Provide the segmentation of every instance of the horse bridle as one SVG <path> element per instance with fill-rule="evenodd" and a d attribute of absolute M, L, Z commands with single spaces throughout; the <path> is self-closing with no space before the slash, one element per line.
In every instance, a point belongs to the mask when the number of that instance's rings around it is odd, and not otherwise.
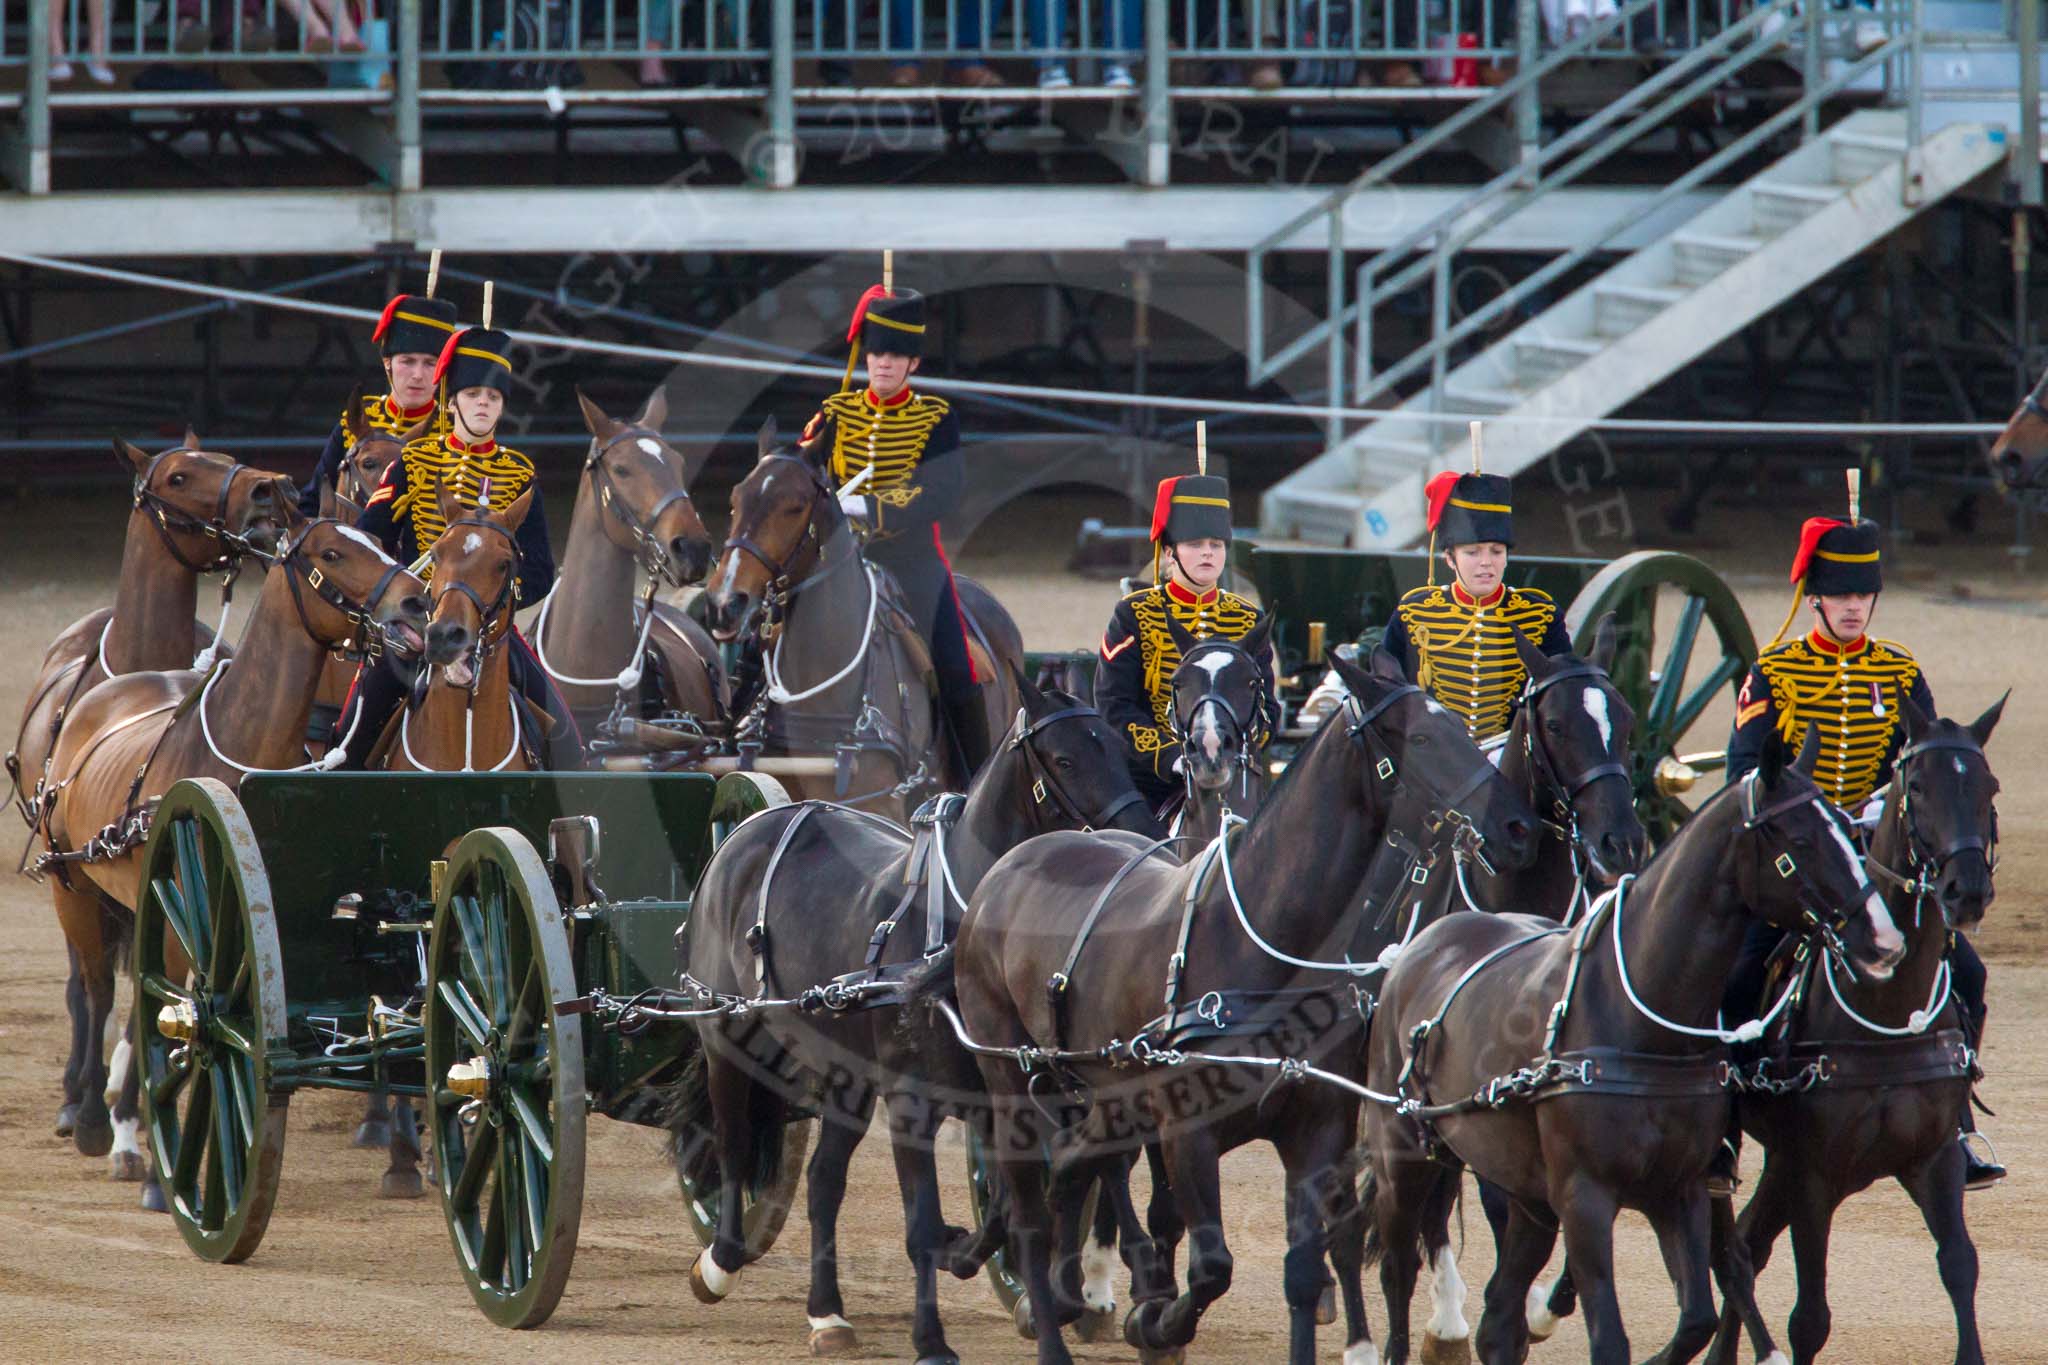
<path fill-rule="evenodd" d="M 405 572 L 405 566 L 393 563 L 383 572 L 364 603 L 355 601 L 304 556 L 304 543 L 313 530 L 324 525 L 347 528 L 337 518 L 317 518 L 309 520 L 274 561 L 284 570 L 299 621 L 310 638 L 320 639 L 310 620 L 301 594 L 300 581 L 318 598 L 341 613 L 352 629 L 349 637 L 334 647 L 339 653 L 368 662 L 380 657 L 386 644 L 386 631 L 374 620 L 374 611 L 396 577 Z"/>
<path fill-rule="evenodd" d="M 779 455 L 767 457 L 800 466 L 809 478 L 812 489 L 811 501 L 807 504 L 804 533 L 781 559 L 772 556 L 748 536 L 736 529 L 724 540 L 723 551 L 740 551 L 758 562 L 768 574 L 769 581 L 763 604 L 764 613 L 763 628 L 771 628 L 779 623 L 780 614 L 792 598 L 805 587 L 858 558 L 857 550 L 836 563 L 827 564 L 799 580 L 792 581 L 800 558 L 806 550 L 810 550 L 810 563 L 816 565 L 823 561 L 825 546 L 819 535 L 815 513 L 820 502 L 831 495 L 831 490 L 817 468 L 801 456 Z"/>
<path fill-rule="evenodd" d="M 186 447 L 178 447 L 158 453 L 134 480 L 133 507 L 145 512 L 169 555 L 186 570 L 196 574 L 226 571 L 244 554 L 264 558 L 263 552 L 241 534 L 229 530 L 226 520 L 229 503 L 236 480 L 244 473 L 258 472 L 238 462 L 231 462 L 219 492 L 212 517 L 205 521 L 190 515 L 148 485 L 160 464 L 171 455 L 194 453 Z M 172 532 L 204 536 L 219 543 L 220 552 L 210 561 L 194 562 L 178 547 Z"/>
<path fill-rule="evenodd" d="M 1113 820 L 1132 805 L 1144 803 L 1144 797 L 1134 789 L 1110 801 L 1094 815 L 1086 814 L 1061 785 L 1032 742 L 1036 736 L 1054 724 L 1073 719 L 1099 719 L 1099 712 L 1093 707 L 1075 704 L 1054 711 L 1027 723 L 1022 712 L 1006 747 L 1022 751 L 1033 780 L 1031 790 L 1034 802 L 1040 805 L 1050 802 L 1060 815 L 1083 831 L 1110 828 Z"/>
<path fill-rule="evenodd" d="M 1537 742 L 1533 709 L 1530 724 L 1524 733 L 1524 749 L 1532 764 L 1530 796 L 1531 808 L 1537 808 L 1538 786 L 1549 790 L 1554 822 L 1576 849 L 1579 839 L 1575 802 L 1578 795 L 1596 781 L 1614 777 L 1630 783 L 1629 765 L 1614 759 L 1589 765 L 1568 779 L 1559 777 L 1545 745 Z M 1569 666 L 1539 681 L 1532 674 L 1520 698 L 1525 710 L 1552 686 L 1573 679 L 1594 679 L 1597 685 L 1611 686 L 1611 677 L 1607 670 L 1589 662 Z"/>
<path fill-rule="evenodd" d="M 396 435 L 373 429 L 370 433 L 351 442 L 342 458 L 341 469 L 349 480 L 352 491 L 339 490 L 345 498 L 361 506 L 376 491 L 363 483 L 354 463 L 355 457 L 364 445 L 372 441 L 384 441 L 399 446 L 402 453 L 403 443 Z"/>
<path fill-rule="evenodd" d="M 1860 879 L 1853 900 L 1840 905 L 1829 905 L 1793 854 L 1782 846 L 1770 865 L 1782 881 L 1794 882 L 1794 893 L 1801 910 L 1801 928 L 1820 937 L 1829 951 L 1847 962 L 1847 952 L 1838 934 L 1858 907 L 1877 891 L 1867 879 Z M 1824 801 L 1817 788 L 1808 783 L 1808 790 L 1794 792 L 1758 810 L 1759 776 L 1754 770 L 1744 779 L 1741 795 L 1744 818 L 1741 830 L 1745 833 L 1761 833 L 1768 830 L 1777 817 L 1815 802 L 1826 819 L 1840 821 L 1844 818 Z M 1765 851 L 1760 839 L 1757 854 L 1758 871 L 1754 879 L 1759 884 Z"/>
<path fill-rule="evenodd" d="M 670 506 L 679 501 L 689 502 L 688 490 L 680 486 L 662 497 L 644 519 L 617 489 L 603 459 L 610 451 L 628 439 L 649 441 L 666 447 L 658 433 L 644 426 L 634 425 L 620 429 L 601 445 L 594 436 L 585 465 L 586 475 L 602 509 L 624 526 L 635 542 L 636 555 L 650 576 L 659 576 L 680 587 L 681 572 L 667 548 L 654 534 L 652 528 Z"/>
<path fill-rule="evenodd" d="M 1911 877 L 1901 875 L 1872 856 L 1868 858 L 1869 865 L 1891 884 L 1924 897 L 1932 888 L 1932 882 L 1955 856 L 1972 851 L 1981 853 L 1994 871 L 1997 863 L 1997 827 L 1995 806 L 1987 834 L 1958 837 L 1929 854 L 1914 817 L 1910 788 L 1903 785 L 1905 766 L 1917 757 L 1928 752 L 1953 751 L 1983 757 L 1981 746 L 1957 736 L 1939 736 L 1905 746 L 1893 761 L 1894 781 L 1902 783 L 1899 793 L 1899 818 L 1905 826 L 1907 862 Z"/>
<path fill-rule="evenodd" d="M 1427 844 L 1434 844 L 1444 827 L 1450 826 L 1452 848 L 1456 854 L 1471 858 L 1490 875 L 1496 871 L 1483 852 L 1487 837 L 1459 806 L 1498 773 L 1486 759 L 1475 752 L 1475 768 L 1456 790 L 1448 794 L 1437 791 L 1425 773 L 1420 782 L 1429 806 L 1425 819 Z M 1358 713 L 1347 727 L 1352 738 L 1359 739 L 1373 759 L 1373 772 L 1378 781 L 1394 784 L 1397 791 L 1406 786 L 1391 750 L 1373 727 L 1375 721 L 1396 703 L 1411 695 L 1427 695 L 1421 687 L 1411 683 L 1392 684 L 1388 693 L 1369 707 L 1347 692 L 1346 705 Z"/>
<path fill-rule="evenodd" d="M 1254 766 L 1257 752 L 1264 747 L 1270 737 L 1266 730 L 1264 709 L 1254 700 L 1254 715 L 1249 718 L 1241 716 L 1218 686 L 1216 673 L 1209 672 L 1207 686 L 1190 707 L 1184 718 L 1175 707 L 1174 722 L 1184 749 L 1196 718 L 1208 707 L 1219 709 L 1231 722 L 1238 737 L 1237 751 L 1233 761 L 1247 772 Z M 1237 642 L 1219 637 L 1198 641 L 1180 661 L 1175 670 L 1174 683 L 1196 651 L 1227 652 L 1250 667 L 1262 688 L 1263 671 L 1254 657 Z"/>
<path fill-rule="evenodd" d="M 469 598 L 478 611 L 480 626 L 470 651 L 472 679 L 469 689 L 473 692 L 481 676 L 483 656 L 510 634 L 514 607 L 511 598 L 524 561 L 517 540 L 511 531 L 497 522 L 482 517 L 464 517 L 448 523 L 443 534 L 462 526 L 493 531 L 504 538 L 513 558 L 512 568 L 495 597 L 487 603 L 475 588 L 461 580 L 436 581 L 434 606 L 438 609 L 440 598 L 449 593 L 459 593 Z"/>

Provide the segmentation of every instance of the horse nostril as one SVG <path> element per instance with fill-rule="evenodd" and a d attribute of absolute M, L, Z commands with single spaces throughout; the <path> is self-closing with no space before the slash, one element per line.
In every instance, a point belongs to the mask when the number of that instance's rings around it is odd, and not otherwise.
<path fill-rule="evenodd" d="M 1517 818 L 1512 818 L 1506 822 L 1506 830 L 1509 838 L 1518 843 L 1523 843 L 1530 839 L 1533 832 L 1531 827 L 1528 823 Z"/>
<path fill-rule="evenodd" d="M 2024 459 L 2015 451 L 2009 450 L 2000 456 L 1997 462 L 2001 476 L 2008 485 L 2015 485 L 2019 482 L 2024 470 Z"/>

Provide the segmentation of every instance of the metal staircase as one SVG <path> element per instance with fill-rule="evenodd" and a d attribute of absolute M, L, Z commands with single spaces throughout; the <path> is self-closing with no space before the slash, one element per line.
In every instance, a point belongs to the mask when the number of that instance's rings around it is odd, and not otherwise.
<path fill-rule="evenodd" d="M 1466 418 L 1487 418 L 1488 471 L 1513 474 L 1543 459 L 1598 417 L 1613 412 L 1939 201 L 2005 162 L 2008 152 L 2003 127 L 1951 122 L 1930 136 L 1921 129 L 1919 4 L 1890 10 L 1879 42 L 1857 49 L 1855 24 L 1780 0 L 1757 7 L 1715 40 L 1665 69 L 1376 255 L 1359 270 L 1356 300 L 1345 302 L 1340 254 L 1333 250 L 1329 311 L 1318 327 L 1268 356 L 1255 325 L 1252 376 L 1263 380 L 1324 344 L 1333 406 L 1375 407 L 1402 389 L 1411 396 L 1354 432 L 1335 422 L 1329 450 L 1270 489 L 1261 508 L 1267 537 L 1383 549 L 1410 543 L 1423 533 L 1422 483 L 1438 469 L 1469 467 Z M 1813 74 L 1803 95 L 1664 188 L 1641 212 L 1685 194 L 1796 125 L 1808 134 L 1801 147 L 1489 346 L 1486 329 L 1614 240 L 1639 215 L 1590 225 L 1582 243 L 1454 324 L 1449 309 L 1450 264 L 1480 235 L 1638 139 L 1757 59 L 1784 55 L 1788 39 Z M 1374 311 L 1400 295 L 1421 291 L 1431 300 L 1432 324 L 1424 343 L 1383 372 L 1370 369 Z M 1877 84 L 1902 107 L 1855 113 L 1820 134 L 1816 124 L 1823 101 Z M 1337 357 L 1347 325 L 1358 333 L 1350 384 Z"/>

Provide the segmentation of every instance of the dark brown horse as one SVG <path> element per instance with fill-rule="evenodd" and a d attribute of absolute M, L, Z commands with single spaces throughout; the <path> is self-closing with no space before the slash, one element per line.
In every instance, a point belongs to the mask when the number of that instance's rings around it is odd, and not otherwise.
<path fill-rule="evenodd" d="M 880 1100 L 886 1108 L 906 1217 L 906 1245 L 917 1285 L 911 1342 L 923 1361 L 953 1360 L 938 1313 L 935 1279 L 940 1268 L 971 1277 L 995 1245 L 996 1230 L 976 1254 L 942 1218 L 931 1138 L 949 1111 L 979 1102 L 980 1078 L 971 1058 L 948 1036 L 905 1023 L 896 1002 L 903 973 L 948 942 L 959 911 L 997 857 L 1032 836 L 1052 829 L 1119 828 L 1150 836 L 1158 831 L 1123 764 L 1118 737 L 1094 710 L 1062 694 L 1046 695 L 1019 679 L 1024 706 L 965 797 L 942 797 L 920 819 L 918 840 L 887 821 L 847 807 L 811 802 L 764 812 L 736 830 L 708 865 L 692 902 L 689 976 L 724 997 L 791 997 L 859 971 L 836 998 L 820 994 L 808 1011 L 762 1008 L 745 1017 L 700 1020 L 701 1057 L 686 1076 L 672 1126 L 685 1140 L 708 1127 L 715 1141 L 677 1144 L 700 1184 L 716 1179 L 721 1189 L 719 1237 L 692 1267 L 692 1288 L 706 1303 L 723 1299 L 752 1255 L 741 1226 L 742 1189 L 771 1183 L 789 1101 L 811 1094 L 822 1111 L 822 1131 L 808 1171 L 813 1271 L 808 1306 L 812 1354 L 848 1354 L 857 1346 L 840 1291 L 835 1236 L 848 1163 Z M 858 982 L 867 979 L 881 992 L 863 1006 Z"/>
<path fill-rule="evenodd" d="M 1984 1358 L 1976 1320 L 1977 1255 L 1964 1219 L 1964 1160 L 1954 1134 L 1971 1082 L 1971 1047 L 1950 985 L 1948 947 L 1951 933 L 1977 926 L 1993 896 L 1992 870 L 1998 786 L 1982 751 L 2002 712 L 2003 698 L 1970 725 L 1925 717 L 1909 700 L 1904 711 L 1905 741 L 1866 860 L 1907 940 L 1906 956 L 1890 979 L 1878 983 L 1841 970 L 1829 954 L 1809 954 L 1801 968 L 1806 979 L 1783 1034 L 1790 1046 L 1763 1042 L 1765 1060 L 1737 1101 L 1744 1125 L 1767 1149 L 1765 1167 L 1737 1227 L 1759 1272 L 1780 1233 L 1791 1227 L 1799 1295 L 1787 1329 L 1797 1365 L 1814 1360 L 1827 1338 L 1826 1263 L 1831 1216 L 1843 1201 L 1880 1178 L 1895 1178 L 1913 1199 L 1937 1244 L 1937 1265 L 1958 1323 L 1957 1365 L 1980 1365 Z M 1713 1360 L 1732 1361 L 1735 1323 L 1726 1313 Z"/>
<path fill-rule="evenodd" d="M 2033 389 L 2026 395 L 1989 451 L 1988 458 L 1992 473 L 2004 488 L 2012 491 L 2039 490 L 2048 487 L 2048 373 L 2044 373 Z"/>
<path fill-rule="evenodd" d="M 36 830 L 47 810 L 35 797 L 68 712 L 89 690 L 113 674 L 189 667 L 203 648 L 224 657 L 233 651 L 195 618 L 198 578 L 205 572 L 233 573 L 247 553 L 272 550 L 290 492 L 279 476 L 238 464 L 227 456 L 204 452 L 189 430 L 182 445 L 152 456 L 119 439 L 114 448 L 136 477 L 115 605 L 92 612 L 63 631 L 47 650 L 6 763 L 25 817 Z M 55 1133 L 71 1137 L 88 1156 L 104 1155 L 113 1141 L 103 1102 L 88 1106 L 82 1084 L 87 1058 L 100 1044 L 87 1038 L 91 1015 L 83 976 L 73 960 L 65 995 L 73 1032 Z M 81 1109 L 91 1109 L 93 1118 L 82 1131 L 77 1125 Z"/>
<path fill-rule="evenodd" d="M 662 585 L 678 588 L 701 580 L 712 559 L 713 543 L 686 491 L 684 458 L 660 435 L 668 411 L 664 392 L 656 389 L 635 419 L 622 423 L 577 393 L 591 438 L 556 584 L 534 616 L 528 633 L 535 655 L 572 710 L 587 745 L 602 727 L 654 718 L 666 712 L 709 726 L 724 718 L 728 691 L 717 649 L 705 630 L 680 609 L 654 595 Z"/>
<path fill-rule="evenodd" d="M 79 1133 L 107 1122 L 104 1110 L 93 1113 L 107 1078 L 97 1043 L 114 1000 L 114 958 L 134 920 L 139 836 L 152 801 L 179 778 L 208 775 L 235 787 L 246 772 L 293 768 L 303 753 L 303 737 L 323 661 L 328 650 L 421 649 L 427 606 L 420 584 L 359 532 L 328 520 L 305 521 L 285 502 L 289 541 L 268 572 L 236 662 L 220 664 L 204 680 L 190 671 L 133 673 L 110 679 L 82 697 L 61 735 L 50 765 L 55 795 L 47 828 L 52 895 L 70 949 L 80 966 L 91 1012 Z M 114 1166 L 117 1178 L 137 1178 L 141 1156 L 135 1140 L 135 1068 L 129 1067 L 115 1112 Z"/>
<path fill-rule="evenodd" d="M 1680 1299 L 1680 1325 L 1658 1361 L 1690 1361 L 1714 1334 L 1706 1170 L 1727 1117 L 1724 1042 L 1735 1036 L 1714 1023 L 1739 943 L 1752 916 L 1842 943 L 1859 970 L 1879 979 L 1892 973 L 1905 943 L 1863 871 L 1845 830 L 1805 773 L 1818 742 L 1810 734 L 1797 766 L 1774 738 L 1758 771 L 1708 802 L 1642 873 L 1621 883 L 1571 930 L 1534 916 L 1453 914 L 1418 935 L 1389 973 L 1368 1044 L 1371 1088 L 1402 1103 L 1366 1107 L 1370 1167 L 1366 1184 L 1389 1316 L 1387 1361 L 1408 1359 L 1410 1301 L 1425 1247 L 1467 1164 L 1513 1200 L 1477 1339 L 1483 1361 L 1517 1363 L 1526 1349 L 1525 1299 L 1563 1226 L 1570 1265 L 1586 1302 L 1594 1362 L 1619 1365 L 1630 1357 L 1613 1284 L 1612 1226 L 1619 1207 L 1639 1208 L 1655 1228 Z"/>
<path fill-rule="evenodd" d="M 1249 825 L 1228 832 L 1187 865 L 1147 857 L 1145 847 L 1115 836 L 1059 833 L 1028 842 L 996 864 L 972 899 L 954 955 L 960 1019 L 977 1046 L 993 1109 L 986 1141 L 1011 1187 L 1014 1250 L 1024 1270 L 1041 1363 L 1070 1360 L 1056 1327 L 1080 1314 L 1078 1266 L 1065 1262 L 1058 1294 L 1052 1280 L 1053 1218 L 1043 1151 L 1051 1146 L 1061 1245 L 1070 1245 L 1086 1171 L 1123 1164 L 1139 1143 L 1159 1142 L 1176 1207 L 1191 1236 L 1186 1294 L 1141 1239 L 1131 1238 L 1135 1305 L 1125 1322 L 1125 1339 L 1156 1358 L 1191 1342 L 1203 1310 L 1230 1287 L 1233 1261 L 1224 1240 L 1217 1161 L 1247 1140 L 1273 1141 L 1286 1169 L 1287 1254 L 1284 1278 L 1293 1362 L 1312 1362 L 1328 1220 L 1351 1218 L 1350 1156 L 1358 1124 L 1355 1092 L 1317 1079 L 1280 1090 L 1307 1063 L 1343 1080 L 1361 1076 L 1358 1002 L 1389 936 L 1353 895 L 1392 825 L 1418 829 L 1450 821 L 1501 864 L 1526 862 L 1535 845 L 1534 816 L 1448 715 L 1379 654 L 1372 672 L 1336 660 L 1348 699 L 1299 754 Z M 1349 1342 L 1366 1343 L 1356 1240 L 1337 1238 L 1328 1245 L 1344 1289 Z"/>
<path fill-rule="evenodd" d="M 1269 613 L 1237 642 L 1216 638 L 1198 640 L 1168 614 L 1167 623 L 1181 657 L 1171 680 L 1174 732 L 1180 740 L 1184 799 L 1171 827 L 1187 848 L 1203 848 L 1221 832 L 1226 812 L 1248 820 L 1257 810 L 1266 788 L 1265 749 L 1270 737 L 1265 702 L 1266 675 L 1260 661 L 1266 657 L 1274 615 Z"/>
<path fill-rule="evenodd" d="M 737 733 L 762 743 L 764 753 L 837 756 L 838 768 L 830 777 L 797 777 L 788 784 L 804 796 L 862 804 L 902 819 L 930 793 L 945 788 L 927 648 L 902 606 L 892 578 L 865 560 L 821 465 L 825 450 L 775 453 L 772 421 L 761 433 L 756 467 L 733 489 L 731 530 L 707 589 L 707 619 L 718 639 L 758 651 L 764 681 Z M 1006 611 L 968 579 L 957 577 L 977 676 L 996 680 L 982 689 L 990 734 L 999 734 L 1020 703 L 1015 684 L 1023 665 L 1021 638 Z"/>

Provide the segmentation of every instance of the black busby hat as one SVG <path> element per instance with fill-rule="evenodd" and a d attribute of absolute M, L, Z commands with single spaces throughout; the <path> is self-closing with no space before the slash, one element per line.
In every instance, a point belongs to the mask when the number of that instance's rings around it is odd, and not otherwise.
<path fill-rule="evenodd" d="M 507 333 L 480 328 L 469 328 L 448 338 L 440 353 L 435 372 L 437 386 L 445 380 L 444 396 L 477 387 L 492 388 L 508 397 L 511 375 L 509 356 L 511 340 Z"/>
<path fill-rule="evenodd" d="M 1806 596 L 1827 596 L 1881 592 L 1882 587 L 1878 524 L 1863 518 L 1852 523 L 1832 518 L 1809 518 L 1805 523 L 1789 579 Z"/>
<path fill-rule="evenodd" d="M 1151 539 L 1156 543 L 1174 544 L 1203 539 L 1232 539 L 1231 504 L 1227 480 L 1218 476 L 1199 474 L 1163 479 L 1158 485 L 1151 527 Z"/>
<path fill-rule="evenodd" d="M 893 290 L 888 284 L 870 286 L 856 303 L 846 335 L 850 350 L 841 389 L 850 387 L 855 365 L 862 350 L 922 357 L 926 327 L 926 299 L 912 290 Z"/>
<path fill-rule="evenodd" d="M 1432 478 L 1427 485 L 1428 525 L 1434 546 L 1443 549 L 1478 542 L 1498 542 L 1512 547 L 1513 538 L 1510 478 L 1506 476 L 1445 471 Z"/>
<path fill-rule="evenodd" d="M 457 329 L 458 313 L 454 303 L 422 295 L 399 294 L 387 304 L 373 333 L 373 341 L 379 343 L 381 356 L 388 357 L 401 354 L 439 355 Z"/>

